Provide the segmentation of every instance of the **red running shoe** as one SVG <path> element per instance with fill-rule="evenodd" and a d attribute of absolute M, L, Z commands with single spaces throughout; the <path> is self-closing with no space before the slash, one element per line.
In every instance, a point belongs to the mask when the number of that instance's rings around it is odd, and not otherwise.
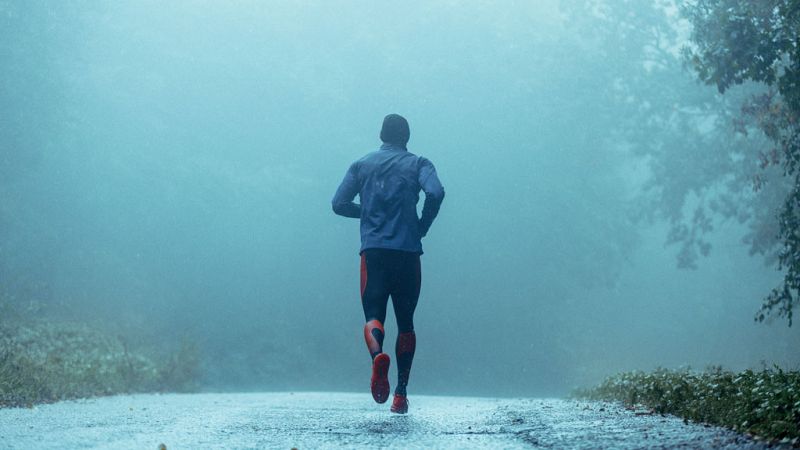
<path fill-rule="evenodd" d="M 371 381 L 371 390 L 374 400 L 378 403 L 384 403 L 387 401 L 390 389 L 388 377 L 388 372 L 390 364 L 390 356 L 384 353 L 380 353 L 375 357 L 373 361 Z"/>
<path fill-rule="evenodd" d="M 390 409 L 391 413 L 402 414 L 406 414 L 408 411 L 408 401 L 406 396 L 402 395 L 395 394 L 392 405 Z"/>

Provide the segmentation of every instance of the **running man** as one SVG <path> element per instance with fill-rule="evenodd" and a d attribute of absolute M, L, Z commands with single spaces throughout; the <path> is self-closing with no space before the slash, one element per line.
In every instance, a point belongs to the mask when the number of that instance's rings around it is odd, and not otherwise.
<path fill-rule="evenodd" d="M 430 161 L 409 152 L 406 147 L 410 134 L 408 122 L 401 115 L 389 114 L 384 119 L 380 135 L 383 145 L 352 164 L 347 172 L 332 201 L 333 211 L 338 215 L 360 219 L 361 255 L 361 298 L 366 322 L 364 336 L 372 361 L 371 392 L 376 403 L 384 403 L 388 399 L 390 388 L 388 378 L 390 358 L 383 350 L 384 330 L 388 299 L 391 296 L 398 327 L 398 334 L 395 350 L 397 362 L 398 380 L 391 409 L 393 413 L 404 414 L 409 410 L 406 390 L 416 345 L 413 318 L 420 292 L 421 273 L 420 258 L 422 251 L 421 238 L 426 235 L 438 212 L 444 196 L 444 190 Z M 420 218 L 416 213 L 420 189 L 426 194 Z M 358 193 L 360 205 L 353 201 Z"/>

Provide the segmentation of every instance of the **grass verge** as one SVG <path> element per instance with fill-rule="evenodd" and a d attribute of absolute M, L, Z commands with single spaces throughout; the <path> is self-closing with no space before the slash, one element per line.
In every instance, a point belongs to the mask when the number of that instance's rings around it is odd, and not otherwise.
<path fill-rule="evenodd" d="M 800 442 L 800 371 L 784 371 L 777 367 L 759 371 L 747 370 L 737 373 L 715 367 L 704 371 L 658 369 L 653 372 L 634 371 L 621 373 L 607 378 L 595 388 L 576 390 L 573 397 L 593 400 L 618 401 L 627 406 L 641 405 L 661 414 L 672 414 L 692 421 L 722 426 L 760 438 L 787 443 L 797 446 Z"/>
<path fill-rule="evenodd" d="M 23 318 L 17 315 L 12 321 L 7 315 L 0 319 L 0 407 L 18 407 L 69 399 L 134 392 L 190 391 L 195 389 L 199 370 L 199 359 L 196 349 L 187 341 L 170 353 L 164 354 L 143 352 L 139 349 L 131 349 L 122 337 L 107 334 L 83 324 L 56 321 L 38 318 Z"/>

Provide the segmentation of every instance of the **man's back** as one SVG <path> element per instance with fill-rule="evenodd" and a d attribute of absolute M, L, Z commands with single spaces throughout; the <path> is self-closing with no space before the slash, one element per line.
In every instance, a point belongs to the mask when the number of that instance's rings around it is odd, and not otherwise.
<path fill-rule="evenodd" d="M 370 248 L 383 248 L 422 253 L 421 239 L 426 233 L 439 208 L 444 192 L 431 162 L 425 158 L 416 156 L 402 147 L 391 144 L 383 144 L 379 150 L 367 154 L 352 165 L 333 199 L 333 209 L 337 214 L 361 218 L 361 251 Z M 422 216 L 418 219 L 416 210 L 420 189 L 426 192 L 426 201 Z M 360 208 L 351 201 L 357 192 L 360 198 Z"/>

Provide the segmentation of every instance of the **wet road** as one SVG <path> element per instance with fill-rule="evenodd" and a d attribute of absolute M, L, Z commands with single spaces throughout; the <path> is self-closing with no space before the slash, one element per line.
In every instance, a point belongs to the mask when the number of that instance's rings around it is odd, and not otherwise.
<path fill-rule="evenodd" d="M 168 449 L 213 448 L 429 448 L 719 448 L 766 448 L 725 429 L 685 423 L 678 418 L 636 414 L 613 405 L 554 399 L 500 399 L 420 396 L 410 397 L 411 407 L 407 416 L 389 414 L 388 405 L 374 405 L 369 394 L 309 393 L 243 393 L 239 394 L 185 394 L 120 396 L 43 405 L 30 409 L 0 409 L 0 448 L 122 448 L 157 449 L 161 443 Z"/>

